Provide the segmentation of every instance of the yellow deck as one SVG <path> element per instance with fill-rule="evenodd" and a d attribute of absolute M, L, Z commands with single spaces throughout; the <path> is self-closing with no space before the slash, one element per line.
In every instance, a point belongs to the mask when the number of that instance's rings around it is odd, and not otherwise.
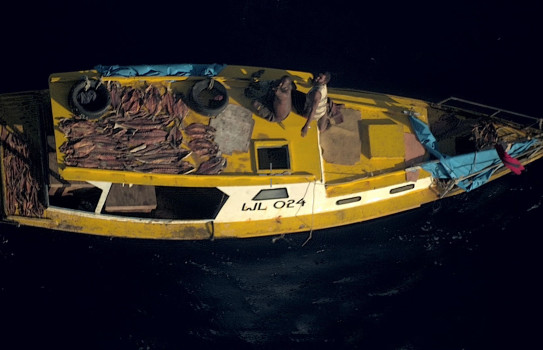
<path fill-rule="evenodd" d="M 148 185 L 158 185 L 209 186 L 209 178 L 190 175 L 147 174 L 108 170 L 67 167 L 62 163 L 63 155 L 59 148 L 66 140 L 65 136 L 58 128 L 61 119 L 72 116 L 66 101 L 66 96 L 72 84 L 84 74 L 90 77 L 97 76 L 96 71 L 82 72 L 54 74 L 50 78 L 50 87 L 57 154 L 59 162 L 59 171 L 63 178 L 68 180 L 83 181 L 87 180 Z M 300 131 L 304 123 L 304 119 L 296 115 L 292 115 L 280 125 L 255 117 L 254 130 L 251 139 L 253 143 L 262 140 L 287 140 L 289 144 L 292 168 L 288 177 L 273 176 L 274 183 L 306 182 L 308 178 L 320 180 L 321 176 L 319 153 L 309 150 L 315 150 L 318 144 L 317 134 L 314 128 L 304 139 L 300 136 Z M 213 186 L 229 185 L 266 184 L 270 182 L 270 176 L 264 176 L 255 169 L 255 154 L 251 151 L 247 153 L 235 152 L 231 155 L 225 156 L 228 160 L 228 165 L 221 175 L 214 176 Z M 246 70 L 242 68 L 228 67 L 222 73 L 229 78 L 215 78 L 226 86 L 232 104 L 250 108 L 250 102 L 243 94 L 243 90 L 247 85 L 249 77 L 254 70 Z M 187 95 L 193 79 L 185 77 L 173 77 L 165 82 L 163 78 L 148 77 L 128 78 L 116 78 L 114 79 L 126 85 L 165 84 L 174 91 Z M 195 122 L 209 123 L 209 119 L 191 110 L 184 121 L 185 125 Z M 297 77 L 297 81 L 303 89 L 303 84 L 308 84 L 306 80 L 308 76 L 301 73 Z M 280 72 L 286 72 L 272 70 L 261 79 L 273 79 Z M 235 70 L 236 75 L 230 71 Z"/>
<path fill-rule="evenodd" d="M 396 170 L 400 171 L 405 168 L 403 133 L 409 132 L 409 124 L 405 110 L 415 110 L 425 119 L 426 108 L 423 102 L 415 100 L 385 95 L 329 88 L 329 95 L 337 104 L 344 104 L 346 114 L 358 113 L 358 119 L 353 121 L 359 130 L 355 137 L 359 138 L 360 146 L 358 160 L 354 164 L 346 165 L 321 159 L 318 151 L 319 137 L 316 126 L 312 127 L 306 137 L 301 137 L 300 131 L 305 121 L 303 117 L 293 112 L 283 123 L 271 123 L 254 115 L 254 129 L 251 139 L 252 145 L 249 153 L 236 152 L 226 156 L 228 165 L 221 175 L 214 176 L 213 186 L 229 185 L 266 184 L 272 181 L 276 183 L 305 182 L 309 180 L 323 180 L 331 186 Z M 93 71 L 54 74 L 50 78 L 50 87 L 59 173 L 64 179 L 74 181 L 99 181 L 148 185 L 160 185 L 209 186 L 208 178 L 189 175 L 145 174 L 120 171 L 67 167 L 62 163 L 63 155 L 58 148 L 67 140 L 58 127 L 60 120 L 71 116 L 71 112 L 67 104 L 66 96 L 71 86 L 82 74 L 97 78 L 97 73 Z M 287 142 L 290 150 L 291 166 L 288 176 L 266 175 L 256 169 L 253 145 L 259 141 L 275 140 Z M 216 79 L 226 87 L 230 98 L 230 103 L 250 109 L 250 101 L 242 94 L 251 76 L 259 68 L 251 67 L 227 66 Z M 126 85 L 165 84 L 178 93 L 188 94 L 188 90 L 192 83 L 190 77 L 173 77 L 164 83 L 164 77 L 141 77 L 131 78 L 115 77 L 114 79 Z M 307 92 L 311 86 L 309 82 L 310 74 L 302 72 L 267 69 L 261 80 L 276 79 L 287 73 L 293 77 L 299 91 Z M 210 119 L 191 110 L 184 123 L 199 122 L 208 123 Z M 369 187 L 380 187 L 381 182 L 384 186 L 390 182 L 375 176 L 372 180 L 376 184 Z M 331 128 L 329 134 L 333 134 L 335 130 L 341 128 L 341 124 Z"/>
<path fill-rule="evenodd" d="M 346 109 L 355 111 L 362 117 L 357 122 L 359 126 L 361 149 L 359 161 L 352 165 L 336 164 L 324 161 L 324 176 L 330 196 L 338 192 L 343 193 L 352 190 L 353 186 L 365 189 L 377 188 L 399 182 L 405 175 L 404 169 L 406 168 L 404 138 L 406 133 L 412 134 L 406 112 L 410 110 L 419 114 L 419 118 L 426 121 L 426 103 L 416 100 L 387 95 L 341 90 L 330 89 L 330 97 L 337 103 L 344 104 Z M 326 138 L 327 131 L 320 138 Z M 341 125 L 335 127 L 341 128 Z"/>

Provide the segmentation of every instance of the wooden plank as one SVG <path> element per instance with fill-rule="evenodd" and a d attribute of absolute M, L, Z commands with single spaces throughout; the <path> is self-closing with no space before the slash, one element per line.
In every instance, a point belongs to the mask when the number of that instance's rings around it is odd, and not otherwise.
<path fill-rule="evenodd" d="M 155 186 L 135 185 L 131 185 L 113 184 L 111 188 L 105 204 L 105 210 L 109 212 L 149 212 L 156 209 L 157 204 L 156 199 Z"/>
<path fill-rule="evenodd" d="M 81 189 L 94 187 L 93 185 L 83 181 L 68 181 L 63 179 L 59 174 L 58 169 L 57 156 L 56 152 L 48 152 L 49 162 L 49 196 L 60 195 L 65 196 L 71 194 L 68 192 L 75 191 Z"/>

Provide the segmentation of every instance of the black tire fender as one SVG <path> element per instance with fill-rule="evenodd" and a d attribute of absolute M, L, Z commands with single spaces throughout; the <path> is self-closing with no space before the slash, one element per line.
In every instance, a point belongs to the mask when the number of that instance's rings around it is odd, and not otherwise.
<path fill-rule="evenodd" d="M 190 96 L 190 107 L 199 113 L 208 116 L 216 116 L 226 108 L 229 102 L 229 96 L 227 91 L 223 84 L 213 79 L 208 78 L 208 79 L 201 80 L 195 83 L 191 89 Z"/>
<path fill-rule="evenodd" d="M 111 96 L 109 91 L 105 85 L 98 80 L 85 78 L 74 84 L 71 89 L 69 95 L 69 103 L 70 107 L 75 114 L 84 116 L 90 119 L 96 119 L 102 116 L 110 106 L 111 102 Z"/>

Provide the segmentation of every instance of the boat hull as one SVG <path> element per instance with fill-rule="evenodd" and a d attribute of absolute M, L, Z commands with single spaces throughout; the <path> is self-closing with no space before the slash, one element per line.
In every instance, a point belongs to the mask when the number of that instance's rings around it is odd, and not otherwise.
<path fill-rule="evenodd" d="M 192 96 L 184 107 L 182 98 L 174 96 L 185 111 L 159 125 L 174 152 L 189 150 L 190 137 L 206 137 L 210 134 L 194 134 L 204 123 L 207 130 L 226 129 L 208 138 L 221 144 L 219 154 L 199 156 L 194 148 L 183 154 L 183 158 L 160 168 L 150 166 L 164 162 L 160 155 L 138 159 L 127 168 L 107 167 L 107 153 L 94 166 L 78 165 L 75 161 L 88 157 L 69 157 L 79 150 L 67 147 L 91 139 L 93 135 L 110 127 L 115 132 L 107 136 L 144 133 L 137 128 L 155 129 L 154 120 L 169 117 L 158 109 L 141 124 L 132 124 L 142 113 L 137 113 L 127 119 L 127 112 L 108 106 L 82 119 L 76 115 L 85 105 L 71 109 L 68 96 L 75 81 L 80 92 L 86 85 L 78 80 L 83 76 L 104 79 L 93 83 L 107 93 L 116 84 L 133 93 L 159 86 L 164 91 L 188 94 L 187 86 L 211 85 L 210 77 L 161 76 L 133 77 L 101 77 L 97 70 L 52 75 L 49 90 L 0 96 L 2 144 L 0 149 L 2 188 L 2 222 L 70 232 L 115 237 L 174 240 L 201 240 L 254 237 L 306 233 L 363 222 L 409 210 L 472 189 L 461 186 L 462 181 L 471 181 L 482 172 L 468 172 L 457 179 L 449 173 L 444 179 L 432 173 L 426 166 L 449 158 L 430 148 L 417 132 L 413 118 L 423 125 L 430 125 L 434 108 L 426 101 L 369 92 L 329 88 L 329 98 L 342 107 L 344 119 L 320 134 L 315 126 L 304 138 L 299 132 L 306 121 L 298 110 L 281 123 L 272 123 L 256 116 L 244 94 L 255 72 L 265 71 L 258 67 L 231 66 L 212 79 L 222 87 L 217 95 L 210 95 L 210 103 L 219 96 L 222 103 L 215 109 L 190 107 L 199 97 Z M 507 135 L 515 134 L 515 139 L 505 140 L 511 145 L 531 140 L 528 149 L 519 154 L 519 164 L 525 166 L 543 156 L 540 129 L 521 127 L 494 118 Z M 311 73 L 268 69 L 268 79 L 291 75 L 303 95 L 311 89 Z M 138 152 L 152 146 L 151 142 L 137 143 L 129 137 L 123 155 L 124 166 Z M 512 172 L 507 166 L 495 162 L 482 170 L 488 170 L 488 182 Z M 71 133 L 79 133 L 81 129 L 68 130 L 65 126 L 81 121 L 95 130 L 71 140 Z M 212 173 L 199 173 L 205 163 L 212 170 L 218 163 L 222 168 Z M 438 105 L 442 119 L 452 110 Z M 168 173 L 172 168 L 179 169 L 182 163 L 186 173 Z M 93 149 L 105 139 L 84 144 Z M 114 92 L 103 101 L 115 103 Z M 170 138 L 178 126 L 178 139 Z M 108 124 L 104 121 L 113 116 L 116 122 Z M 443 140 L 440 146 L 450 146 L 450 141 Z M 117 140 L 115 146 L 118 158 L 120 144 Z M 271 164 L 261 164 L 261 157 Z M 222 162 L 209 163 L 221 157 Z"/>

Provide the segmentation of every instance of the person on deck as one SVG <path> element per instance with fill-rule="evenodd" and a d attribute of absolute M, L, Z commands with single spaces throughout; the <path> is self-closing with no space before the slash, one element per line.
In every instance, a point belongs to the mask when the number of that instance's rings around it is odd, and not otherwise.
<path fill-rule="evenodd" d="M 256 114 L 265 119 L 271 122 L 280 122 L 287 118 L 291 111 L 292 107 L 292 92 L 295 87 L 291 77 L 286 75 L 279 80 L 271 83 L 268 93 L 260 99 L 252 99 L 252 106 L 256 109 Z"/>
<path fill-rule="evenodd" d="M 329 71 L 324 73 L 320 73 L 313 81 L 313 86 L 307 94 L 305 104 L 303 115 L 307 120 L 301 131 L 301 136 L 305 137 L 312 121 L 317 119 L 317 124 L 320 132 L 326 131 L 330 124 L 328 113 L 328 104 L 327 85 L 331 78 Z"/>

